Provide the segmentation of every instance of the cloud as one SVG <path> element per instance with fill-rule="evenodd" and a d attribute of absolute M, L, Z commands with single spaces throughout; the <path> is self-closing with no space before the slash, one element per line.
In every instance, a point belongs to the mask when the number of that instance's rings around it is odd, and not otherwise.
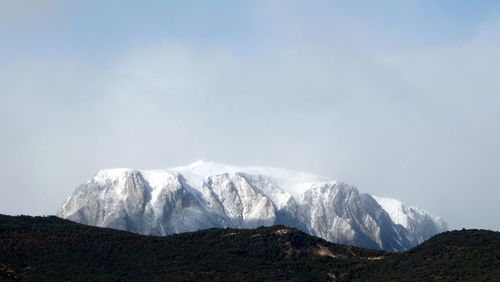
<path fill-rule="evenodd" d="M 0 68 L 0 92 L 2 96 L 0 129 L 5 137 L 0 140 L 0 168 L 4 172 L 6 185 L 2 187 L 1 213 L 52 213 L 76 185 L 84 181 L 99 169 L 114 167 L 159 168 L 185 164 L 200 159 L 247 165 L 277 166 L 319 173 L 355 184 L 363 191 L 401 199 L 444 216 L 454 226 L 497 228 L 485 214 L 499 214 L 494 202 L 498 197 L 499 122 L 496 68 L 500 62 L 495 25 L 489 22 L 477 35 L 464 42 L 450 45 L 382 48 L 362 44 L 353 37 L 341 42 L 333 38 L 288 39 L 294 44 L 278 44 L 264 52 L 242 52 L 230 45 L 196 45 L 188 41 L 164 40 L 145 44 L 116 55 L 106 64 L 61 55 L 48 58 L 14 58 Z M 453 200 L 443 205 L 443 198 Z"/>
<path fill-rule="evenodd" d="M 49 22 L 61 16 L 63 7 L 63 1 L 59 0 L 45 0 L 41 1 L 33 0 L 19 0 L 15 1 L 3 0 L 0 3 L 1 8 L 0 11 L 0 28 L 11 28 L 21 26 L 28 23 L 32 24 L 34 22 Z"/>

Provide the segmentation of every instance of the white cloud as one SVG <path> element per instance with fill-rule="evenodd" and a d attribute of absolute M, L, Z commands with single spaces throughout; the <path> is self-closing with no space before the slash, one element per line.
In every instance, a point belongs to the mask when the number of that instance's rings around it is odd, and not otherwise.
<path fill-rule="evenodd" d="M 401 199 L 426 208 L 449 219 L 452 226 L 479 226 L 500 229 L 491 223 L 491 218 L 484 218 L 484 206 L 492 206 L 499 195 L 496 188 L 500 179 L 495 173 L 498 169 L 499 120 L 496 69 L 500 59 L 490 36 L 481 35 L 468 43 L 436 48 L 419 48 L 400 51 L 359 46 L 356 41 L 339 42 L 323 40 L 285 46 L 266 54 L 242 55 L 230 48 L 202 48 L 185 43 L 167 41 L 132 50 L 121 56 L 106 69 L 80 61 L 61 58 L 16 60 L 0 68 L 0 91 L 2 98 L 0 128 L 5 137 L 0 141 L 0 169 L 6 172 L 8 185 L 2 187 L 1 212 L 16 213 L 28 211 L 35 214 L 52 213 L 73 188 L 102 167 L 164 167 L 184 164 L 199 159 L 254 165 L 273 165 L 316 172 L 351 182 L 365 191 Z M 452 195 L 454 204 L 442 205 L 442 199 Z M 471 211 L 461 208 L 472 202 Z M 10 187 L 19 187 L 21 194 Z M 500 210 L 491 208 L 497 215 Z"/>

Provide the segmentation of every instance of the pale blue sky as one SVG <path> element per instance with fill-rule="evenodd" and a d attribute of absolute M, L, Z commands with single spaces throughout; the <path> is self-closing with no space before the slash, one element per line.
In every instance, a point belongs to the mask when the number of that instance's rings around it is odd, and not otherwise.
<path fill-rule="evenodd" d="M 490 1 L 126 1 L 0 0 L 0 132 L 0 167 L 3 184 L 0 188 L 0 213 L 53 214 L 75 187 L 89 178 L 99 169 L 114 167 L 159 168 L 186 164 L 199 159 L 243 165 L 266 165 L 308 171 L 348 182 L 365 192 L 396 198 L 443 216 L 453 228 L 474 227 L 500 230 L 500 87 L 498 67 L 500 63 L 500 1 Z"/>
<path fill-rule="evenodd" d="M 134 1 L 60 1 L 56 0 L 36 1 L 23 0 L 17 1 L 3 0 L 1 14 L 4 19 L 0 21 L 1 38 L 10 44 L 1 45 L 2 57 L 64 55 L 81 57 L 95 61 L 134 48 L 164 40 L 178 40 L 203 48 L 209 46 L 228 46 L 244 54 L 255 48 L 267 48 L 309 40 L 326 41 L 343 41 L 345 36 L 351 39 L 378 45 L 384 48 L 455 44 L 466 41 L 475 35 L 482 24 L 498 15 L 499 1 L 411 1 L 191 1 L 148 1 L 141 3 Z"/>

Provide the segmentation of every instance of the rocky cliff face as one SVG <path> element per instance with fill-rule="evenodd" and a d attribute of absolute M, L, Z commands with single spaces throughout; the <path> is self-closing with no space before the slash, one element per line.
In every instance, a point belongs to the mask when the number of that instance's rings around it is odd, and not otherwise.
<path fill-rule="evenodd" d="M 63 205 L 56 215 L 84 224 L 121 229 L 143 234 L 162 235 L 192 231 L 214 227 L 251 228 L 281 224 L 297 228 L 330 241 L 370 248 L 392 250 L 405 250 L 414 246 L 431 236 L 446 229 L 446 222 L 415 207 L 407 206 L 391 199 L 373 197 L 367 194 L 360 194 L 355 187 L 309 174 L 269 168 L 244 168 L 208 163 L 197 162 L 188 166 L 164 170 L 145 171 L 129 169 L 100 170 L 94 177 L 76 189 Z"/>

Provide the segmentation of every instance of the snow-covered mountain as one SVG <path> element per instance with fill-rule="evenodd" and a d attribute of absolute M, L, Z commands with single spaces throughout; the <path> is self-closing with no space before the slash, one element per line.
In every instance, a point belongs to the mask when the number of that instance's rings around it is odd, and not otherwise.
<path fill-rule="evenodd" d="M 414 237 L 413 240 L 419 243 L 436 234 L 447 230 L 447 223 L 440 217 L 431 214 L 417 207 L 404 204 L 399 201 L 394 199 L 372 196 L 378 203 L 389 215 L 391 219 L 394 223 L 399 224 L 406 228 Z"/>
<path fill-rule="evenodd" d="M 162 170 L 110 169 L 100 171 L 91 179 L 77 188 L 58 211 L 57 216 L 85 224 L 120 229 L 144 234 L 164 235 L 215 227 L 248 228 L 281 224 L 297 228 L 330 241 L 370 248 L 392 250 L 407 250 L 433 235 L 446 230 L 446 224 L 442 219 L 417 208 L 403 204 L 396 200 L 361 194 L 353 186 L 311 174 L 272 168 L 250 167 L 238 167 L 198 161 L 190 165 Z"/>

